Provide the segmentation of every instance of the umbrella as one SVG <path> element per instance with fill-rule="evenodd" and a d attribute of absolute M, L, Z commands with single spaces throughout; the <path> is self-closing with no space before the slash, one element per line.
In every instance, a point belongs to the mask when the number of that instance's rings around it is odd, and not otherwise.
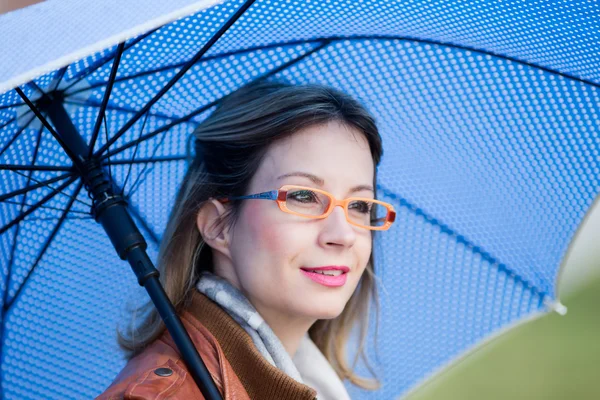
<path fill-rule="evenodd" d="M 2 269 L 2 394 L 4 398 L 89 398 L 101 392 L 125 363 L 115 344 L 115 329 L 128 293 L 138 292 L 136 278 L 118 256 L 102 227 L 90 216 L 91 200 L 80 178 L 82 168 L 68 155 L 54 133 L 67 129 L 80 135 L 79 143 L 128 201 L 128 211 L 147 240 L 149 257 L 154 259 L 174 194 L 190 158 L 190 133 L 224 95 L 255 79 L 281 79 L 296 83 L 316 82 L 336 87 L 362 100 L 377 118 L 384 141 L 385 154 L 379 170 L 378 198 L 393 203 L 397 211 L 396 225 L 376 242 L 382 308 L 378 350 L 370 349 L 384 387 L 375 393 L 349 388 L 353 398 L 396 398 L 481 343 L 518 323 L 550 310 L 564 311 L 555 292 L 562 258 L 599 189 L 598 132 L 599 101 L 598 6 L 588 2 L 481 2 L 269 1 L 241 2 L 143 1 L 89 3 L 68 0 L 45 2 L 0 16 L 3 59 L 0 68 L 0 257 Z"/>

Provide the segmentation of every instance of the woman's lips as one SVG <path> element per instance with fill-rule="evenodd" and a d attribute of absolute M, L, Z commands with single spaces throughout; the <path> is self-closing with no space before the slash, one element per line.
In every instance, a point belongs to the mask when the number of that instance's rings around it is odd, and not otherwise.
<path fill-rule="evenodd" d="M 320 267 L 321 268 L 301 269 L 302 273 L 313 281 L 328 287 L 338 287 L 342 286 L 346 283 L 347 277 L 347 273 L 350 269 L 346 267 L 338 267 L 334 268 Z M 321 274 L 313 271 L 317 270 L 340 270 L 343 272 L 341 274 L 334 276 Z"/>

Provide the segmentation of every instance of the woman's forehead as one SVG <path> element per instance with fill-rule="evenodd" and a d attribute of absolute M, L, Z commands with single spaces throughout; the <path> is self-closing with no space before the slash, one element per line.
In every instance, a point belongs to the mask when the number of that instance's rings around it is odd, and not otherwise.
<path fill-rule="evenodd" d="M 286 173 L 281 175 L 276 179 L 283 183 L 290 178 L 303 178 L 308 180 L 313 183 L 316 187 L 324 188 L 332 185 L 326 185 L 326 181 L 322 178 L 316 175 L 310 173 L 299 171 L 294 171 L 296 172 Z M 351 187 L 348 191 L 352 192 L 367 191 L 374 192 L 375 190 L 372 184 L 359 184 Z"/>
<path fill-rule="evenodd" d="M 335 121 L 325 124 L 312 126 L 296 133 L 285 139 L 277 142 L 270 146 L 257 173 L 256 180 L 263 184 L 281 184 L 294 179 L 300 181 L 304 180 L 308 181 L 312 180 L 316 185 L 333 186 L 346 186 L 367 185 L 372 183 L 375 170 L 368 142 L 362 133 L 355 129 Z"/>

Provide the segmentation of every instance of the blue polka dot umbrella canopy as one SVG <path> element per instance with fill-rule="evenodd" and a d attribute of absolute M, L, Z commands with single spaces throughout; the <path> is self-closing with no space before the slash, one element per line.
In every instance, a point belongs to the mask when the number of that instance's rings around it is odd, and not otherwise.
<path fill-rule="evenodd" d="M 1 396 L 6 399 L 88 399 L 102 392 L 126 363 L 116 344 L 116 326 L 127 314 L 124 309 L 133 293 L 145 295 L 129 265 L 121 260 L 102 226 L 89 213 L 93 200 L 82 180 L 81 161 L 73 160 L 74 151 L 109 176 L 114 190 L 128 200 L 128 212 L 147 241 L 150 258 L 154 260 L 174 195 L 191 158 L 190 134 L 224 95 L 257 79 L 324 84 L 343 90 L 362 101 L 377 118 L 386 151 L 379 169 L 378 198 L 393 204 L 398 214 L 393 228 L 376 238 L 375 249 L 381 309 L 377 349 L 370 345 L 367 351 L 383 385 L 375 393 L 347 386 L 353 399 L 390 399 L 402 396 L 485 340 L 530 317 L 553 310 L 562 311 L 556 289 L 562 261 L 577 230 L 599 191 L 600 8 L 596 2 L 448 1 L 227 1 L 144 0 L 91 2 L 50 0 L 0 16 L 0 208 Z"/>

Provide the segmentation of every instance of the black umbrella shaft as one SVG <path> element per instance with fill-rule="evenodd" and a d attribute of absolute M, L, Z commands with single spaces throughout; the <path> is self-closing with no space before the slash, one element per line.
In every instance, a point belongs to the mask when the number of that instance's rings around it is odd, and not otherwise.
<path fill-rule="evenodd" d="M 87 144 L 75 127 L 60 99 L 52 98 L 46 95 L 42 104 L 47 112 L 48 116 L 54 125 L 58 135 L 63 139 L 64 145 L 68 147 L 67 152 L 74 163 L 77 169 L 81 171 L 84 167 L 87 156 L 84 152 L 88 148 Z"/>
<path fill-rule="evenodd" d="M 144 286 L 155 305 L 161 317 L 178 348 L 181 355 L 192 375 L 197 385 L 206 399 L 222 399 L 221 395 L 213 381 L 207 369 L 177 314 L 175 309 L 165 293 L 163 288 L 158 279 L 158 274 L 154 274 L 155 269 L 145 250 L 140 247 L 135 247 L 127 253 L 129 263 L 133 266 L 135 263 L 138 267 L 139 271 L 138 280 L 140 275 L 147 277 Z"/>
<path fill-rule="evenodd" d="M 93 200 L 92 212 L 95 218 L 103 227 L 121 259 L 127 259 L 136 275 L 140 285 L 144 286 L 165 324 L 197 385 L 206 399 L 222 399 L 220 394 L 207 369 L 158 279 L 159 273 L 146 253 L 147 244 L 128 211 L 126 201 L 119 195 L 114 193 L 111 179 L 96 160 L 89 158 L 89 147 L 77 130 L 63 106 L 61 98 L 45 96 L 38 104 L 53 123 L 56 133 L 60 138 L 61 145 L 72 160 Z"/>

